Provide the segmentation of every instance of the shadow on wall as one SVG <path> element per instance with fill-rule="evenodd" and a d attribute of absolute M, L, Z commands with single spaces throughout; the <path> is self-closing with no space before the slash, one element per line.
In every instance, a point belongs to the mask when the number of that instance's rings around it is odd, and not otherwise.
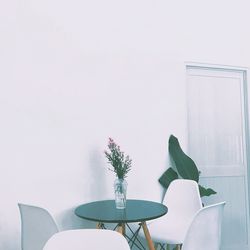
<path fill-rule="evenodd" d="M 105 169 L 100 149 L 95 149 L 90 151 L 89 156 L 89 163 L 87 168 L 86 166 L 83 178 L 84 180 L 82 188 L 83 192 L 83 198 L 82 203 L 92 202 L 92 201 L 105 199 L 107 197 L 106 180 L 106 169 Z M 61 211 L 57 216 L 56 220 L 58 223 L 59 230 L 64 230 L 82 228 L 96 228 L 96 223 L 78 217 L 73 213 L 76 207 L 72 207 Z"/>
<path fill-rule="evenodd" d="M 107 173 L 106 169 L 104 165 L 103 159 L 101 153 L 103 152 L 100 150 L 94 149 L 90 152 L 89 165 L 89 180 L 87 181 L 88 185 L 89 196 L 91 197 L 91 201 L 105 199 L 107 195 L 106 180 L 106 173 Z"/>
<path fill-rule="evenodd" d="M 74 213 L 75 207 L 73 207 L 62 211 L 57 217 L 57 221 L 61 221 L 61 225 L 59 225 L 58 224 L 60 232 L 62 230 L 78 229 L 85 228 L 94 228 L 96 227 L 96 223 L 77 217 Z"/>

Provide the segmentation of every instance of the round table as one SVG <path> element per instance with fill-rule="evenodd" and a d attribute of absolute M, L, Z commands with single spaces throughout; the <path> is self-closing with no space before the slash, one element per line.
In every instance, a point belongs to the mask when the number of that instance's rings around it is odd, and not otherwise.
<path fill-rule="evenodd" d="M 127 223 L 140 222 L 139 226 L 143 228 L 143 230 L 150 250 L 154 250 L 154 245 L 147 227 L 146 221 L 158 218 L 166 214 L 168 210 L 166 206 L 160 203 L 155 202 L 151 201 L 141 200 L 126 200 L 126 209 L 116 209 L 114 200 L 102 200 L 84 204 L 78 206 L 75 210 L 75 214 L 79 217 L 89 220 L 98 222 L 97 224 L 97 228 L 104 228 L 104 223 L 117 223 L 116 230 L 129 238 L 134 244 L 138 234 L 140 228 L 136 232 L 131 239 L 125 233 L 125 226 L 126 224 L 129 228 L 131 230 Z"/>

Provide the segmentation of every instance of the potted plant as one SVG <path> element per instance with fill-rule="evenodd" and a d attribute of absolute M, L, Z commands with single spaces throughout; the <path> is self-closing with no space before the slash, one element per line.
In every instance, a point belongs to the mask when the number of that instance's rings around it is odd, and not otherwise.
<path fill-rule="evenodd" d="M 120 209 L 124 209 L 126 206 L 126 201 L 127 181 L 124 179 L 127 177 L 127 173 L 130 171 L 131 167 L 132 161 L 128 155 L 125 156 L 124 152 L 121 151 L 120 146 L 117 145 L 112 138 L 109 138 L 108 145 L 108 151 L 105 150 L 104 152 L 109 164 L 113 167 L 108 169 L 115 173 L 117 178 L 116 179 L 114 183 L 114 187 L 115 197 L 116 208 Z"/>
<path fill-rule="evenodd" d="M 178 139 L 173 135 L 170 135 L 169 140 L 169 152 L 175 164 L 176 170 L 176 171 L 171 167 L 168 168 L 162 175 L 159 179 L 159 181 L 163 187 L 167 189 L 170 183 L 174 180 L 180 178 L 193 180 L 197 182 L 199 185 L 199 178 L 200 172 L 197 167 L 195 163 L 190 157 L 185 154 L 180 146 Z M 209 188 L 206 188 L 200 185 L 199 186 L 200 195 L 201 197 L 205 196 L 209 196 L 216 193 L 213 189 Z"/>

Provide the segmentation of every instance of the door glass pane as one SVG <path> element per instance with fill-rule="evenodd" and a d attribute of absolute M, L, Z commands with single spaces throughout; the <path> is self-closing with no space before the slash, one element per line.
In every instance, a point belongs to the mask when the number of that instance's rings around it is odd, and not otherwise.
<path fill-rule="evenodd" d="M 243 158 L 242 113 L 241 86 L 242 80 L 241 75 L 236 72 L 212 70 L 197 69 L 187 68 L 188 111 L 189 155 L 201 166 L 216 166 L 221 165 L 230 167 L 243 164 Z"/>

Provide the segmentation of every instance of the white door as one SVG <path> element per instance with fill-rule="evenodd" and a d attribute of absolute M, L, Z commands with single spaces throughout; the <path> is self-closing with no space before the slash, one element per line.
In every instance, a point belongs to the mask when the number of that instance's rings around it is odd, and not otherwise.
<path fill-rule="evenodd" d="M 205 187 L 213 188 L 218 194 L 203 199 L 205 204 L 209 204 L 221 201 L 226 201 L 223 220 L 222 231 L 222 250 L 245 250 L 249 249 L 249 210 L 248 187 L 248 157 L 247 152 L 249 152 L 248 141 L 247 109 L 246 70 L 217 67 L 209 67 L 191 65 L 187 65 L 187 96 L 188 118 L 188 153 L 196 163 L 198 168 L 201 172 L 200 181 Z"/>

